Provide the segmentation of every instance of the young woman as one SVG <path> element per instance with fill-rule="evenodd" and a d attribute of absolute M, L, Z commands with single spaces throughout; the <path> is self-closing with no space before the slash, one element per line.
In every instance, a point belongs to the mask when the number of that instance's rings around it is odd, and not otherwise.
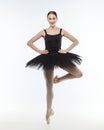
<path fill-rule="evenodd" d="M 61 28 L 56 26 L 56 23 L 58 19 L 57 14 L 55 11 L 49 11 L 47 15 L 47 19 L 49 23 L 49 27 L 47 29 L 43 29 L 27 42 L 27 45 L 39 53 L 41 54 L 27 62 L 25 67 L 35 67 L 42 68 L 43 70 L 46 82 L 47 94 L 46 96 L 47 100 L 47 101 L 46 120 L 48 125 L 50 122 L 50 116 L 54 114 L 54 112 L 52 108 L 53 90 L 53 83 L 58 83 L 62 81 L 67 79 L 80 78 L 82 75 L 82 73 L 78 68 L 75 63 L 81 64 L 81 60 L 82 61 L 79 55 L 72 53 L 68 52 L 70 51 L 79 43 L 77 39 L 64 29 Z M 61 49 L 61 39 L 63 35 L 65 37 L 72 41 L 72 44 L 67 48 L 65 50 Z M 33 46 L 33 42 L 34 42 L 40 38 L 43 37 L 45 41 L 45 50 L 41 50 L 34 45 Z M 54 78 L 54 68 L 56 68 L 59 67 L 63 69 L 68 72 L 67 74 L 61 77 L 58 77 L 57 74 Z"/>

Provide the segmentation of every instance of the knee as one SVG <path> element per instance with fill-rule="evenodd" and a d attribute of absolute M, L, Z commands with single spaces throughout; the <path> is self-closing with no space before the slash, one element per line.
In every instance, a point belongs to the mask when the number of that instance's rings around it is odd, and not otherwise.
<path fill-rule="evenodd" d="M 51 82 L 47 82 L 46 84 L 48 88 L 52 89 L 53 85 L 53 83 Z"/>
<path fill-rule="evenodd" d="M 52 87 L 47 86 L 47 94 L 51 95 L 53 92 L 53 87 L 51 86 Z"/>
<path fill-rule="evenodd" d="M 81 78 L 83 75 L 83 73 L 81 72 L 79 73 L 77 73 L 79 74 L 75 76 L 78 78 Z"/>

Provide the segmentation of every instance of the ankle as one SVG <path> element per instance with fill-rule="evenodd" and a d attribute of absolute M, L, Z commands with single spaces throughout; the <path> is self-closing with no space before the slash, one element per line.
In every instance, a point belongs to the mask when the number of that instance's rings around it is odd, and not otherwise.
<path fill-rule="evenodd" d="M 47 113 L 51 111 L 51 108 L 48 108 L 47 111 Z"/>

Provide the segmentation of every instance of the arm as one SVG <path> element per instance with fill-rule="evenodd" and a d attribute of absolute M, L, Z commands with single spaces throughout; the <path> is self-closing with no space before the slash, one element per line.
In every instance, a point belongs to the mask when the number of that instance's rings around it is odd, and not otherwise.
<path fill-rule="evenodd" d="M 34 50 L 38 52 L 39 53 L 46 54 L 47 52 L 47 50 L 43 50 L 43 51 L 38 48 L 34 45 L 32 44 L 40 38 L 44 36 L 43 31 L 44 30 L 41 31 L 38 33 L 27 42 L 28 43 L 26 44 Z"/>
<path fill-rule="evenodd" d="M 63 51 L 66 52 L 67 52 L 71 50 L 77 45 L 79 44 L 79 41 L 73 36 L 68 32 L 66 30 L 62 29 L 62 35 L 66 37 L 67 38 L 72 41 L 72 43 L 68 48 Z"/>

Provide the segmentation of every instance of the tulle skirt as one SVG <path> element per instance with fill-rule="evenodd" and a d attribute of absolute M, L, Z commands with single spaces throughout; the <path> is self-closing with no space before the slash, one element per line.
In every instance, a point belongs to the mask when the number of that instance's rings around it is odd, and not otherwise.
<path fill-rule="evenodd" d="M 81 56 L 78 55 L 73 53 L 68 52 L 63 54 L 64 53 L 60 53 L 56 51 L 52 51 L 52 52 L 47 53 L 49 54 L 41 54 L 36 57 L 35 57 L 29 61 L 27 62 L 25 67 L 29 67 L 34 68 L 36 67 L 38 69 L 42 68 L 43 69 L 51 69 L 55 67 L 55 68 L 60 67 L 75 67 L 77 63 L 78 64 L 81 64 L 82 61 Z"/>

